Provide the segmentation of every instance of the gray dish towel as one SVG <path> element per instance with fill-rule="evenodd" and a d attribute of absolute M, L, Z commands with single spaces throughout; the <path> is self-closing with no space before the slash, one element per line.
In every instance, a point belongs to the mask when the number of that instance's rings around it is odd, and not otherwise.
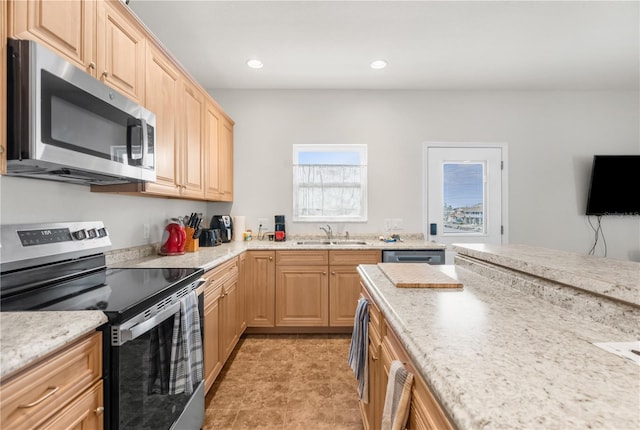
<path fill-rule="evenodd" d="M 198 298 L 196 292 L 192 291 L 180 300 L 180 312 L 175 314 L 172 344 L 169 387 L 169 394 L 192 393 L 194 385 L 198 384 L 203 378 L 203 351 L 200 327 L 200 318 L 198 308 Z"/>
<path fill-rule="evenodd" d="M 407 371 L 402 363 L 398 359 L 391 362 L 382 418 L 381 430 L 404 430 L 409 413 L 411 398 L 411 392 L 413 380 L 413 374 Z"/>
<path fill-rule="evenodd" d="M 368 309 L 369 303 L 365 298 L 361 298 L 358 302 L 354 319 L 354 325 L 351 342 L 348 362 L 358 382 L 358 393 L 360 398 L 364 403 L 368 403 L 368 328 L 369 316 Z"/>

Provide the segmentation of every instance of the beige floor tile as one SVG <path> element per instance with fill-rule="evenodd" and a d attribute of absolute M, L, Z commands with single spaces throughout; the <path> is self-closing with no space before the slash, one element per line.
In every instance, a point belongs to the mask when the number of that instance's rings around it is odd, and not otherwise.
<path fill-rule="evenodd" d="M 284 423 L 284 409 L 252 409 L 248 410 L 240 410 L 232 427 L 233 430 L 278 430 L 283 429 Z"/>
<path fill-rule="evenodd" d="M 346 334 L 319 335 L 313 334 L 294 335 L 243 335 L 206 398 L 206 414 L 203 429 L 210 430 L 229 429 L 274 430 L 293 429 L 316 430 L 330 429 L 345 430 L 363 430 L 359 408 L 355 377 L 347 362 L 351 336 Z"/>

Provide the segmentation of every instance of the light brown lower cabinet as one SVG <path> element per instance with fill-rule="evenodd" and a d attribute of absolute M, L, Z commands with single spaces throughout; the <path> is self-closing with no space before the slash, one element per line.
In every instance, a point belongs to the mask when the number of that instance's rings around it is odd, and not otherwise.
<path fill-rule="evenodd" d="M 2 381 L 0 388 L 1 405 L 0 409 L 2 428 L 15 429 L 48 428 L 53 429 L 68 428 L 103 429 L 104 412 L 102 376 L 102 333 L 96 332 L 82 338 L 47 357 L 38 363 Z"/>
<path fill-rule="evenodd" d="M 245 271 L 246 315 L 247 327 L 275 327 L 275 251 L 255 251 L 247 251 Z"/>
<path fill-rule="evenodd" d="M 240 304 L 244 302 L 244 289 L 239 287 L 239 280 L 245 276 L 239 274 L 239 258 L 234 258 L 203 274 L 206 281 L 204 288 L 204 365 L 205 391 L 210 389 L 223 366 L 237 344 L 244 329 L 239 310 Z"/>
<path fill-rule="evenodd" d="M 440 405 L 415 367 L 393 330 L 387 323 L 363 285 L 362 293 L 370 302 L 369 313 L 370 317 L 369 330 L 369 360 L 368 364 L 369 386 L 369 403 L 360 402 L 363 421 L 365 429 L 375 430 L 380 429 L 390 367 L 393 360 L 400 360 L 414 376 L 409 414 L 406 429 L 411 430 L 452 430 L 454 429 Z"/>

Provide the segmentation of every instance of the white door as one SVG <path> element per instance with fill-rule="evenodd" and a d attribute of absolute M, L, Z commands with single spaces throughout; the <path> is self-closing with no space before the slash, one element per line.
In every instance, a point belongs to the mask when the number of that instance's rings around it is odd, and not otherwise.
<path fill-rule="evenodd" d="M 425 237 L 429 240 L 448 245 L 455 243 L 506 243 L 506 173 L 503 160 L 506 155 L 506 146 L 500 145 L 445 146 L 434 144 L 426 144 L 425 177 L 427 183 Z"/>

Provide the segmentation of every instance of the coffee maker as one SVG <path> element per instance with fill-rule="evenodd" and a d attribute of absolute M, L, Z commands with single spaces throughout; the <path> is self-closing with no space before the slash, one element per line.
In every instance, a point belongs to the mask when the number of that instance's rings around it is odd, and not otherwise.
<path fill-rule="evenodd" d="M 220 238 L 222 243 L 229 243 L 232 239 L 233 228 L 232 225 L 232 220 L 231 216 L 227 215 L 214 215 L 211 220 L 210 227 L 212 229 L 216 229 L 220 230 Z"/>
<path fill-rule="evenodd" d="M 285 241 L 286 239 L 285 222 L 285 216 L 283 215 L 277 215 L 274 217 L 275 225 L 274 233 L 275 237 L 275 241 Z"/>

